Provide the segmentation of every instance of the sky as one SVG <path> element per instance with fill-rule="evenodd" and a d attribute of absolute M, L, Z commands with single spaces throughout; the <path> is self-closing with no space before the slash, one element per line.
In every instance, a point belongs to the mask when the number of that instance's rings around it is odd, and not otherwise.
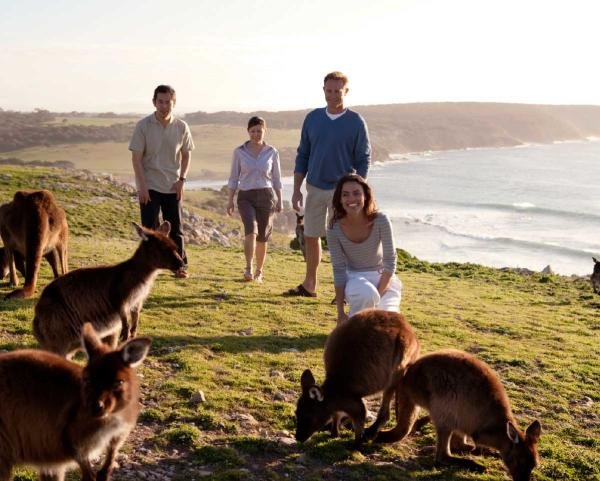
<path fill-rule="evenodd" d="M 57 112 L 152 112 L 151 96 L 156 84 L 169 83 L 177 90 L 177 110 L 181 112 L 232 110 L 240 111 L 305 109 L 323 105 L 322 80 L 327 71 L 341 70 L 350 77 L 349 105 L 444 101 L 485 101 L 553 104 L 600 104 L 600 64 L 598 60 L 600 4 L 599 0 L 320 0 L 180 0 L 166 1 L 101 0 L 0 0 L 0 109 L 29 111 L 39 107 Z"/>

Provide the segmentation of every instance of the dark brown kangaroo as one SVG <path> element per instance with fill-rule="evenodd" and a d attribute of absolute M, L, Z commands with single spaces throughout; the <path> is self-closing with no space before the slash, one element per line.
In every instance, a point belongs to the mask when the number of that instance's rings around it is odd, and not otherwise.
<path fill-rule="evenodd" d="M 169 269 L 175 272 L 184 265 L 175 244 L 168 236 L 170 224 L 165 221 L 156 232 L 134 224 L 142 240 L 134 255 L 128 260 L 112 266 L 97 267 L 77 269 L 55 280 L 44 289 L 36 306 L 33 327 L 34 334 L 42 347 L 63 356 L 70 356 L 80 347 L 79 340 L 82 324 L 90 321 L 101 338 L 106 338 L 114 348 L 117 344 L 120 332 L 122 341 L 136 334 L 138 325 L 139 313 L 160 269 Z M 131 314 L 131 326 L 128 318 Z"/>
<path fill-rule="evenodd" d="M 453 433 L 460 436 L 469 436 L 477 446 L 484 446 L 498 450 L 514 481 L 528 481 L 534 468 L 538 462 L 537 445 L 541 432 L 540 423 L 536 420 L 527 429 L 525 433 L 521 432 L 514 419 L 508 398 L 499 378 L 489 366 L 472 355 L 461 351 L 448 350 L 425 355 L 408 367 L 404 379 L 400 382 L 396 399 L 398 423 L 393 430 L 379 432 L 376 442 L 394 442 L 402 439 L 410 432 L 420 407 L 427 409 L 437 432 L 437 443 L 436 462 L 440 464 L 453 464 L 479 471 L 485 470 L 483 466 L 471 460 L 452 456 L 450 450 L 450 441 Z"/>
<path fill-rule="evenodd" d="M 89 359 L 88 364 L 83 368 L 57 355 L 43 351 L 26 350 L 0 354 L 0 481 L 10 481 L 13 466 L 27 465 L 37 467 L 40 481 L 63 481 L 67 469 L 76 463 L 80 468 L 83 481 L 109 481 L 115 466 L 115 456 L 135 425 L 140 408 L 139 399 L 139 382 L 133 368 L 142 362 L 148 351 L 151 341 L 147 338 L 135 338 L 122 345 L 118 350 L 112 350 L 102 343 L 89 323 L 83 326 L 82 343 Z M 104 462 L 96 474 L 90 462 L 101 454 L 105 455 Z"/>
<path fill-rule="evenodd" d="M 4 244 L 6 262 L 10 271 L 10 281 L 12 285 L 18 286 L 18 278 L 16 272 L 14 258 L 19 262 L 24 262 L 25 280 L 23 288 L 12 291 L 6 297 L 21 298 L 28 298 L 34 294 L 42 257 L 46 258 L 51 266 L 55 278 L 59 276 L 58 265 L 63 275 L 68 272 L 67 258 L 68 228 L 66 217 L 64 210 L 58 206 L 51 192 L 44 190 L 32 192 L 20 191 L 15 193 L 13 201 L 0 206 L 0 235 Z"/>
<path fill-rule="evenodd" d="M 600 294 L 600 261 L 593 257 L 594 265 L 593 273 L 590 277 L 590 279 L 593 289 L 596 294 Z"/>
<path fill-rule="evenodd" d="M 317 386 L 310 370 L 305 370 L 301 378 L 302 394 L 297 403 L 296 416 L 297 424 L 296 439 L 301 442 L 307 440 L 313 433 L 322 428 L 330 421 L 332 422 L 331 434 L 337 437 L 339 430 L 339 421 L 342 413 L 346 413 L 352 421 L 355 434 L 354 446 L 357 447 L 362 441 L 374 438 L 379 430 L 389 419 L 389 405 L 407 365 L 418 357 L 419 345 L 412 329 L 401 314 L 379 310 L 366 310 L 358 313 L 347 321 L 340 324 L 332 331 L 327 340 L 324 355 L 326 378 L 321 388 Z M 364 427 L 366 410 L 362 397 L 383 391 L 382 403 L 375 422 L 365 432 Z"/>

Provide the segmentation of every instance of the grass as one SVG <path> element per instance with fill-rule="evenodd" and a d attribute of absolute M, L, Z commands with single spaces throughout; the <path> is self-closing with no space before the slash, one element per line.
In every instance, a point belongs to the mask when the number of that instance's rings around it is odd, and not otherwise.
<path fill-rule="evenodd" d="M 2 153 L 1 157 L 16 158 L 27 161 L 37 160 L 73 162 L 76 168 L 89 170 L 93 172 L 110 172 L 123 179 L 133 179 L 133 172 L 131 164 L 131 154 L 128 149 L 128 142 L 103 142 L 99 143 L 78 143 L 38 146 Z M 204 178 L 208 177 L 220 179 L 228 177 L 233 149 L 248 139 L 244 127 L 235 127 L 224 125 L 192 125 L 191 129 L 196 148 L 192 154 L 192 161 L 189 174 L 190 178 Z M 301 131 L 294 129 L 269 129 L 266 140 L 279 149 L 297 147 Z M 83 118 L 68 118 L 69 125 L 94 120 Z M 105 125 L 99 121 L 108 121 L 117 119 L 94 119 L 99 122 L 92 125 Z"/>
<path fill-rule="evenodd" d="M 139 121 L 139 117 L 97 117 L 77 116 L 73 117 L 69 116 L 60 116 L 51 121 L 46 123 L 49 125 L 55 125 L 74 126 L 78 125 L 83 126 L 110 126 L 116 124 L 130 123 Z"/>
<path fill-rule="evenodd" d="M 172 479 L 345 480 L 508 480 L 499 458 L 481 458 L 488 471 L 483 474 L 434 467 L 431 448 L 436 440 L 430 426 L 419 436 L 388 446 L 367 445 L 359 452 L 350 450 L 351 435 L 347 430 L 339 440 L 323 432 L 302 445 L 286 446 L 277 440 L 294 430 L 294 407 L 300 390 L 299 379 L 304 368 L 311 367 L 319 383 L 323 381 L 322 352 L 326 336 L 334 326 L 335 308 L 328 302 L 333 296 L 331 267 L 326 257 L 320 271 L 320 296 L 315 299 L 284 298 L 279 293 L 299 282 L 305 269 L 300 254 L 278 246 L 270 251 L 263 285 L 242 282 L 243 254 L 240 248 L 189 247 L 191 278 L 181 281 L 161 273 L 141 313 L 140 332 L 153 338 L 152 352 L 141 368 L 144 411 L 134 434 L 124 448 L 130 464 L 149 471 L 166 463 L 174 469 Z M 416 331 L 424 352 L 450 347 L 472 351 L 495 368 L 503 380 L 521 428 L 538 418 L 544 427 L 540 447 L 542 464 L 534 473 L 535 480 L 600 480 L 600 305 L 587 280 L 537 274 L 525 276 L 469 264 L 431 264 L 400 251 L 398 274 L 404 283 L 402 309 Z M 130 255 L 136 247 L 128 223 L 139 215 L 128 194 L 121 197 L 111 185 L 83 183 L 51 169 L 0 169 L 0 199 L 8 199 L 16 187 L 50 185 L 67 210 L 73 234 L 70 245 L 70 267 L 120 261 Z M 35 300 L 0 302 L 0 350 L 34 346 L 30 327 Z M 206 403 L 190 404 L 190 398 L 198 390 L 205 391 Z M 38 290 L 50 281 L 50 269 L 44 264 Z M 91 198 L 108 197 L 91 211 L 86 208 Z M 20 470 L 17 479 L 31 479 L 31 471 Z M 123 470 L 116 470 L 115 479 L 126 479 Z M 3 283 L 0 296 L 11 289 Z M 60 189 L 58 183 L 77 186 Z"/>

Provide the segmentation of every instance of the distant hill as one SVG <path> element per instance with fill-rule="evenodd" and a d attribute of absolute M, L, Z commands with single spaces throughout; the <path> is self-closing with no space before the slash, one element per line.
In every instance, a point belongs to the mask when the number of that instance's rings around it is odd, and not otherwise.
<path fill-rule="evenodd" d="M 549 143 L 555 141 L 584 139 L 591 136 L 600 136 L 600 106 L 567 106 L 461 102 L 457 103 L 423 103 L 358 106 L 352 107 L 364 116 L 369 126 L 375 160 L 388 160 L 391 153 L 401 153 L 481 147 L 513 146 L 528 143 Z M 29 113 L 0 110 L 0 152 L 10 152 L 29 147 L 72 143 L 127 142 L 130 138 L 134 125 L 131 114 L 120 116 L 114 113 L 90 114 L 75 112 L 61 114 L 39 109 Z M 248 113 L 228 111 L 212 113 L 200 112 L 185 114 L 184 119 L 193 125 L 212 124 L 244 126 L 251 115 L 262 115 L 270 127 L 284 129 L 300 129 L 307 110 L 273 112 L 263 111 Z M 286 172 L 293 168 L 296 147 L 285 147 L 281 153 Z M 84 123 L 91 114 L 103 120 L 100 124 L 92 125 Z M 214 152 L 204 152 L 210 156 Z"/>
<path fill-rule="evenodd" d="M 525 143 L 546 143 L 562 140 L 577 140 L 592 136 L 600 136 L 600 106 L 563 106 L 464 102 L 454 103 L 424 103 L 359 106 L 351 107 L 366 118 L 375 150 L 375 158 L 381 160 L 386 158 L 389 153 L 398 153 L 456 149 L 471 147 L 491 147 L 519 145 Z M 308 110 L 270 112 L 262 111 L 249 113 L 227 112 L 206 113 L 200 112 L 186 114 L 185 119 L 192 124 L 222 124 L 244 125 L 250 115 L 260 115 L 266 118 L 270 126 L 280 128 L 299 128 Z"/>

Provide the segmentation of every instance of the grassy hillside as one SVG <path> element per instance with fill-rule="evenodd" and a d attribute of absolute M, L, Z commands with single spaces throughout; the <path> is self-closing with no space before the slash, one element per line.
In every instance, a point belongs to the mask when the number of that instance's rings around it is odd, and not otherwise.
<path fill-rule="evenodd" d="M 335 308 L 328 302 L 333 296 L 331 267 L 326 259 L 322 267 L 319 299 L 291 299 L 280 296 L 281 291 L 298 283 L 305 270 L 301 255 L 284 248 L 273 248 L 267 261 L 264 285 L 242 283 L 243 255 L 241 249 L 210 246 L 189 249 L 191 278 L 180 282 L 164 272 L 158 278 L 141 315 L 140 332 L 154 338 L 150 356 L 141 369 L 144 409 L 138 426 L 124 448 L 115 477 L 119 480 L 344 480 L 507 480 L 499 458 L 482 458 L 488 470 L 484 475 L 434 467 L 431 447 L 436 441 L 431 427 L 404 442 L 386 446 L 367 445 L 361 452 L 349 450 L 351 435 L 347 430 L 341 439 L 333 440 L 324 432 L 302 445 L 291 444 L 300 373 L 309 366 L 321 383 L 323 379 L 322 350 L 327 335 L 334 326 Z M 401 252 L 398 273 L 404 284 L 402 310 L 416 330 L 424 353 L 450 346 L 475 353 L 498 370 L 512 401 L 516 416 L 522 428 L 537 417 L 544 428 L 540 449 L 542 465 L 535 473 L 534 480 L 600 480 L 600 316 L 600 303 L 586 280 L 540 275 L 524 276 L 473 265 L 425 263 Z M 66 208 L 71 228 L 70 268 L 118 261 L 130 256 L 136 245 L 128 223 L 139 215 L 130 195 L 107 183 L 89 182 L 52 169 L 1 168 L 0 173 L 0 200 L 9 199 L 16 188 L 45 186 L 52 189 Z M 35 300 L 0 302 L 0 350 L 35 346 L 30 327 Z M 50 281 L 50 269 L 44 265 L 38 291 Z M 198 390 L 204 391 L 206 403 L 189 402 Z M 33 479 L 30 470 L 20 470 L 17 480 Z M 8 285 L 1 284 L 0 296 L 10 291 Z M 369 407 L 377 410 L 376 400 Z"/>
<path fill-rule="evenodd" d="M 58 161 L 70 161 L 79 169 L 87 169 L 94 172 L 107 172 L 115 174 L 120 178 L 133 178 L 133 170 L 131 164 L 131 154 L 128 149 L 128 142 L 108 142 L 93 143 L 64 143 L 53 145 L 41 145 L 2 153 L 0 157 L 9 158 L 16 158 L 27 161 L 42 160 L 53 162 Z M 227 125 L 197 125 L 191 127 L 196 148 L 193 153 L 189 176 L 193 178 L 224 178 L 228 176 L 233 149 L 247 139 L 244 127 L 234 127 Z M 278 148 L 282 154 L 282 167 L 286 167 L 288 173 L 292 171 L 292 154 L 296 149 L 300 134 L 299 129 L 269 129 L 267 140 Z M 70 122 L 88 121 L 89 119 L 70 118 Z M 111 119 L 99 119 L 105 121 Z"/>

